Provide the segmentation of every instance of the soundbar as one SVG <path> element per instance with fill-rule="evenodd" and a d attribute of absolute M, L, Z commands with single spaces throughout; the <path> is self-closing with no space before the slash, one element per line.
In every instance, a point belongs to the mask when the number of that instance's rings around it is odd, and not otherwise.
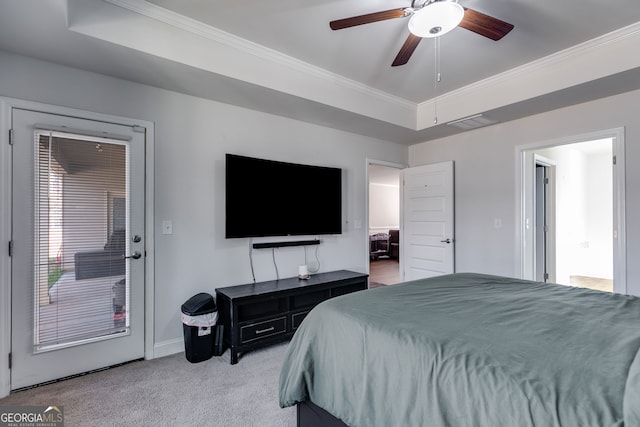
<path fill-rule="evenodd" d="M 314 240 L 291 241 L 275 242 L 254 243 L 253 246 L 254 249 L 276 248 L 281 247 L 301 246 L 314 245 L 318 245 L 320 242 L 320 240 L 316 239 Z"/>

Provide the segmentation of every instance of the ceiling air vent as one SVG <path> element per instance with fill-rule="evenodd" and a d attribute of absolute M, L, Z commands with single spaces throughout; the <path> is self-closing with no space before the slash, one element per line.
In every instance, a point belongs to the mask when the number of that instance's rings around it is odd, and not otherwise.
<path fill-rule="evenodd" d="M 481 114 L 477 114 L 472 116 L 460 119 L 448 123 L 446 124 L 463 130 L 468 130 L 477 128 L 497 123 L 497 121 L 485 117 Z"/>

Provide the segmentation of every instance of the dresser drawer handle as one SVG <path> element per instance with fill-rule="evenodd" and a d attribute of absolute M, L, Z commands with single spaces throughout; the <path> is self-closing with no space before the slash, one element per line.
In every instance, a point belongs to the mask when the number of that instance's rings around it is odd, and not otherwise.
<path fill-rule="evenodd" d="M 267 332 L 269 332 L 275 330 L 275 327 L 273 326 L 271 327 L 266 329 L 258 330 L 255 331 L 256 334 L 261 334 Z"/>

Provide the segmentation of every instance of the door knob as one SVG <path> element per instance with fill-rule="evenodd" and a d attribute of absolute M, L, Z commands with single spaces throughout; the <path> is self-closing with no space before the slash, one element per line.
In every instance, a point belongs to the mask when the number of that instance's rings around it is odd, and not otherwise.
<path fill-rule="evenodd" d="M 142 254 L 138 251 L 136 251 L 130 256 L 123 256 L 123 258 L 128 259 L 130 258 L 137 259 L 141 258 Z"/>
<path fill-rule="evenodd" d="M 450 244 L 452 242 L 450 238 L 446 238 L 448 239 L 441 240 L 440 242 Z"/>

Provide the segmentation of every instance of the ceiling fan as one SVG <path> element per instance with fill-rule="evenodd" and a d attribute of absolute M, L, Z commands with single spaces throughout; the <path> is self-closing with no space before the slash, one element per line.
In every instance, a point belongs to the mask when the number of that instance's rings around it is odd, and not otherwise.
<path fill-rule="evenodd" d="M 338 30 L 360 25 L 391 19 L 409 17 L 409 25 L 410 34 L 392 63 L 394 67 L 406 64 L 422 39 L 426 37 L 438 37 L 458 26 L 495 41 L 499 40 L 515 27 L 511 24 L 469 8 L 462 7 L 456 0 L 412 0 L 411 7 L 393 9 L 331 21 L 329 26 L 333 30 Z"/>

